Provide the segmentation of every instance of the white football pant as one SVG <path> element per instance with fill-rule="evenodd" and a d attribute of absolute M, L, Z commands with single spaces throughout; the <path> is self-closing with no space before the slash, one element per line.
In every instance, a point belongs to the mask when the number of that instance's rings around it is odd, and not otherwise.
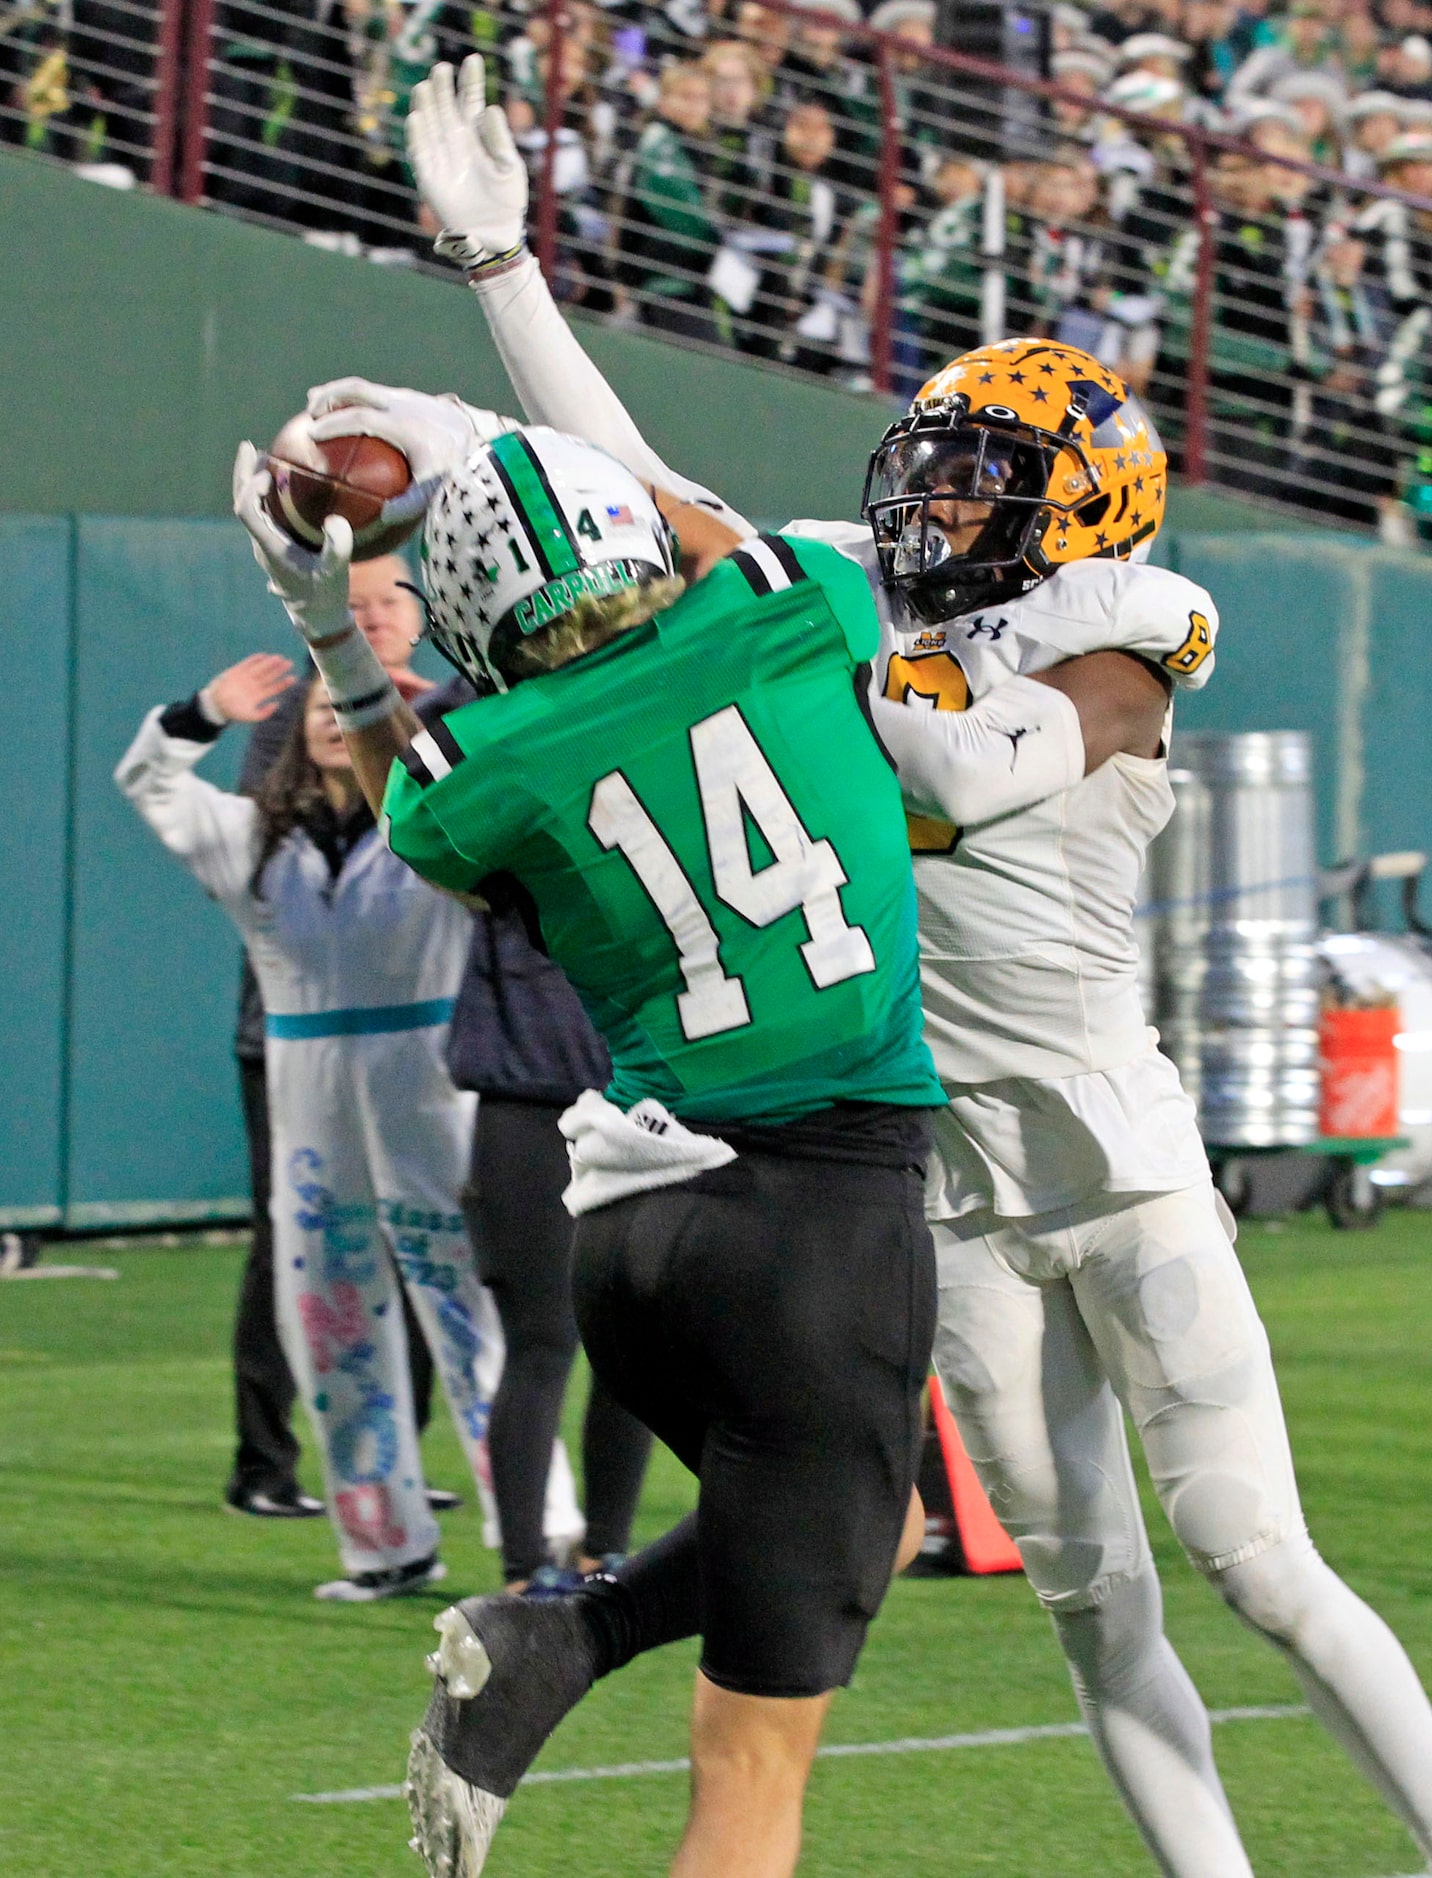
<path fill-rule="evenodd" d="M 1209 1185 L 1011 1221 L 988 1212 L 932 1223 L 941 1289 L 935 1365 L 991 1504 L 1017 1544 L 1030 1582 L 1053 1618 L 1092 1737 L 1160 1869 L 1176 1878 L 1244 1878 L 1250 1871 L 1213 1763 L 1207 1713 L 1162 1630 L 1162 1607 L 1128 1451 L 1123 1409 L 1137 1428 L 1161 1504 L 1191 1561 L 1244 1620 L 1285 1654 L 1309 1704 L 1432 1858 L 1432 1710 L 1402 1649 L 1383 1622 L 1322 1562 L 1306 1533 L 1267 1337 L 1235 1253 L 1223 1203 Z"/>

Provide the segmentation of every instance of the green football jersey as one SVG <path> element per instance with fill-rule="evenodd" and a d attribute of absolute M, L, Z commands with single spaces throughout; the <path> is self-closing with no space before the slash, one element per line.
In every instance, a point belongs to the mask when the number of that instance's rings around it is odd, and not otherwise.
<path fill-rule="evenodd" d="M 651 1096 L 685 1119 L 781 1122 L 846 1099 L 932 1107 L 944 1099 L 921 1035 L 914 894 L 899 785 L 864 716 L 862 666 L 877 650 L 878 624 L 864 572 L 826 544 L 766 536 L 736 552 L 662 615 L 569 665 L 462 708 L 419 737 L 389 778 L 384 810 L 392 849 L 432 883 L 470 893 L 491 873 L 512 874 L 534 900 L 546 944 L 607 1041 L 615 1067 L 609 1097 L 623 1108 Z"/>

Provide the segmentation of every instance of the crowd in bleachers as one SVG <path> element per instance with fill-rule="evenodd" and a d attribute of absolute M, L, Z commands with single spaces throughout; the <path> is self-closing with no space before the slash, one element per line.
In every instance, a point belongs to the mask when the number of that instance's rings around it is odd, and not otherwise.
<path fill-rule="evenodd" d="M 1432 0 L 1242 0 L 1122 0 L 1051 7 L 1049 73 L 1065 95 L 1043 101 L 948 70 L 926 56 L 935 38 L 935 0 L 825 0 L 819 18 L 742 0 L 566 0 L 556 82 L 563 116 L 553 155 L 560 296 L 587 309 L 864 385 L 870 383 L 883 225 L 896 232 L 889 356 L 895 391 L 907 396 L 933 364 L 996 332 L 1047 332 L 1091 349 L 1151 397 L 1179 447 L 1197 270 L 1190 127 L 1239 137 L 1244 147 L 1208 153 L 1215 250 L 1209 453 L 1216 478 L 1406 535 L 1432 504 L 1432 378 L 1425 366 L 1432 313 L 1432 216 L 1365 191 L 1371 181 L 1432 198 Z M 550 8 L 517 0 L 218 0 L 209 68 L 206 194 L 212 202 L 303 227 L 309 240 L 394 265 L 428 254 L 403 150 L 402 121 L 412 88 L 434 58 L 486 52 L 490 98 L 504 103 L 535 178 L 544 172 L 552 59 Z M 0 34 L 0 82 L 11 92 L 5 133 L 69 156 L 103 157 L 107 114 L 123 130 L 128 106 L 63 58 L 97 7 L 138 19 L 139 0 L 12 0 Z M 879 72 L 864 25 L 894 36 L 890 71 L 899 149 L 883 128 Z M 1346 182 L 1319 181 L 1283 165 L 1288 160 L 1321 164 Z M 899 166 L 882 207 L 879 174 L 893 149 Z"/>

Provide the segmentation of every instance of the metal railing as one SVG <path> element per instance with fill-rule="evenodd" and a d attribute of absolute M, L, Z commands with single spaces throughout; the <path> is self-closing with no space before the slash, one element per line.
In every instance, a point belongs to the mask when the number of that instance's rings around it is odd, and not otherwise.
<path fill-rule="evenodd" d="M 140 181 L 165 194 L 171 191 L 173 138 L 176 113 L 182 0 L 7 0 L 0 0 L 0 143 L 27 148 L 85 168 L 122 185 Z"/>
<path fill-rule="evenodd" d="M 1432 516 L 1432 203 L 1189 124 L 1155 120 L 990 64 L 776 0 L 741 9 L 731 38 L 686 39 L 667 8 L 612 22 L 587 0 L 500 0 L 465 11 L 399 0 L 14 0 L 0 16 L 0 133 L 72 161 L 101 152 L 159 190 L 302 232 L 307 239 L 390 263 L 430 266 L 429 238 L 403 155 L 402 124 L 410 90 L 435 58 L 487 53 L 490 97 L 507 105 L 533 178 L 531 239 L 559 298 L 592 312 L 907 399 L 938 364 L 972 345 L 1011 333 L 1046 333 L 1094 351 L 1146 395 L 1181 473 L 1345 525 L 1375 527 L 1403 503 Z M 52 59 L 61 48 L 74 77 L 61 110 Z"/>

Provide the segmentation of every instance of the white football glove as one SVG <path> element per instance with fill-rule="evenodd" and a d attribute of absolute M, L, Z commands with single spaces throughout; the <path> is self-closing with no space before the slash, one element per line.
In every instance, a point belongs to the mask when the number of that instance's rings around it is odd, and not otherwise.
<path fill-rule="evenodd" d="M 246 441 L 239 445 L 233 472 L 233 511 L 251 535 L 255 558 L 267 577 L 270 590 L 281 600 L 296 627 L 310 643 L 348 631 L 352 625 L 348 596 L 348 581 L 353 542 L 351 525 L 339 516 L 329 516 L 324 525 L 324 547 L 316 553 L 294 542 L 268 514 L 262 503 L 271 485 L 271 474 L 254 445 Z"/>
<path fill-rule="evenodd" d="M 351 376 L 310 389 L 307 400 L 312 434 L 318 442 L 355 434 L 373 436 L 399 449 L 408 460 L 415 487 L 393 501 L 405 505 L 420 494 L 423 507 L 441 479 L 462 466 L 476 446 L 517 427 L 517 422 L 491 411 L 467 405 L 453 395 L 434 396 L 406 388 L 384 386 Z"/>
<path fill-rule="evenodd" d="M 443 226 L 433 245 L 437 253 L 470 268 L 519 251 L 524 243 L 529 189 L 527 171 L 502 109 L 486 103 L 484 60 L 474 53 L 464 60 L 459 84 L 450 65 L 442 61 L 414 88 L 406 121 L 406 141 L 411 165 L 424 201 Z"/>

